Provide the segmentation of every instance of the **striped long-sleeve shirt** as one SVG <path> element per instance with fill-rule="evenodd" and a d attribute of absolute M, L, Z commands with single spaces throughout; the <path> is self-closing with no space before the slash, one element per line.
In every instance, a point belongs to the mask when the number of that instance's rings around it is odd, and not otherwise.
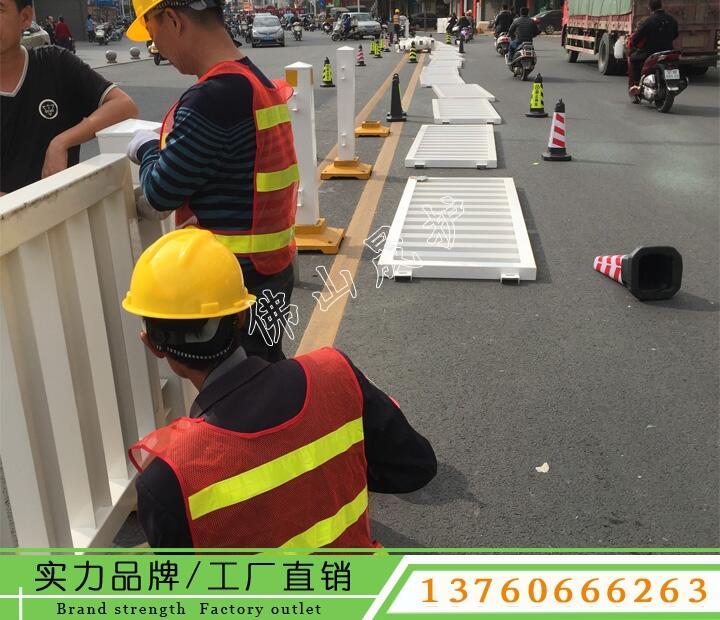
<path fill-rule="evenodd" d="M 252 85 L 245 76 L 234 74 L 222 74 L 194 85 L 182 95 L 175 110 L 173 127 L 166 140 L 165 148 L 160 151 L 159 142 L 147 143 L 138 154 L 141 162 L 140 181 L 148 202 L 159 211 L 176 210 L 187 201 L 201 227 L 232 234 L 252 228 L 254 186 L 253 182 L 256 152 L 255 128 L 252 105 L 253 99 Z M 274 86 L 248 58 L 239 61 L 250 69 L 269 87 Z M 244 274 L 252 277 L 254 270 L 249 259 L 240 259 Z"/>

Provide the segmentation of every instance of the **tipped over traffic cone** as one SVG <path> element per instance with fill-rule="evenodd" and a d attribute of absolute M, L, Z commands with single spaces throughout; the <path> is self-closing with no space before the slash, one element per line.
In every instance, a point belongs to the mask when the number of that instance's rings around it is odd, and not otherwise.
<path fill-rule="evenodd" d="M 530 105 L 530 111 L 526 115 L 527 117 L 546 118 L 548 115 L 544 108 L 544 103 L 543 82 L 541 74 L 538 74 L 534 81 L 531 94 Z"/>
<path fill-rule="evenodd" d="M 397 73 L 393 75 L 391 90 L 391 111 L 386 116 L 386 120 L 390 122 L 405 122 L 407 118 L 406 112 L 403 111 L 399 83 L 399 76 Z"/>
<path fill-rule="evenodd" d="M 322 87 L 334 87 L 332 70 L 329 59 L 330 58 L 326 57 L 324 63 L 322 73 L 322 83 L 319 85 Z"/>
<path fill-rule="evenodd" d="M 356 67 L 365 67 L 366 65 L 364 61 L 364 54 L 363 49 L 361 43 L 358 47 L 356 54 Z"/>
<path fill-rule="evenodd" d="M 597 256 L 594 261 L 594 269 L 607 276 L 626 287 L 638 300 L 645 301 L 668 299 L 677 293 L 681 286 L 682 274 L 682 257 L 675 248 L 668 246 L 640 246 L 629 254 Z"/>
<path fill-rule="evenodd" d="M 417 51 L 415 45 L 415 41 L 411 41 L 411 47 L 409 53 L 408 63 L 417 63 Z"/>
<path fill-rule="evenodd" d="M 543 160 L 548 161 L 569 161 L 572 159 L 566 150 L 565 110 L 565 105 L 561 98 L 556 105 L 553 117 L 548 146 L 548 151 L 542 155 Z"/>

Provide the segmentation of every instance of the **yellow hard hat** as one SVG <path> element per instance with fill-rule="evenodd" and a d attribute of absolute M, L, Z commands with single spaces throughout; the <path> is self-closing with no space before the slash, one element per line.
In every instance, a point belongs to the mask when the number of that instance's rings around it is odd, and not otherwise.
<path fill-rule="evenodd" d="M 241 268 L 234 254 L 208 231 L 194 228 L 187 228 L 172 232 L 160 238 L 143 252 L 134 268 L 129 291 L 121 305 L 126 311 L 143 317 L 163 319 L 195 319 L 220 317 L 241 312 L 249 308 L 257 299 L 245 287 Z"/>
<path fill-rule="evenodd" d="M 396 13 L 400 13 L 400 10 L 396 8 L 394 12 Z"/>
<path fill-rule="evenodd" d="M 146 27 L 144 16 L 152 9 L 165 0 L 132 0 L 133 9 L 136 15 L 135 19 L 129 27 L 126 34 L 129 39 L 140 42 L 151 40 L 152 38 Z"/>

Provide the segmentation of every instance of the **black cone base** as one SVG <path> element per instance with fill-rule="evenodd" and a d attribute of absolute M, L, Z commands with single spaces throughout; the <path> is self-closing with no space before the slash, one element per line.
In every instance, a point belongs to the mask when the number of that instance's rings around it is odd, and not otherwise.
<path fill-rule="evenodd" d="M 636 298 L 642 301 L 648 301 L 668 299 L 675 295 L 681 287 L 683 264 L 682 257 L 675 248 L 668 246 L 642 246 L 637 248 L 631 253 L 622 258 L 622 276 L 624 284 Z"/>
<path fill-rule="evenodd" d="M 548 117 L 548 113 L 543 110 L 532 110 L 524 115 L 527 117 L 544 118 Z"/>
<path fill-rule="evenodd" d="M 405 122 L 407 119 L 407 114 L 404 112 L 402 112 L 401 115 L 394 115 L 390 113 L 389 112 L 386 116 L 386 120 L 389 122 Z"/>
<path fill-rule="evenodd" d="M 571 161 L 571 156 L 567 153 L 565 148 L 550 148 L 547 152 L 542 155 L 543 160 L 548 161 Z"/>

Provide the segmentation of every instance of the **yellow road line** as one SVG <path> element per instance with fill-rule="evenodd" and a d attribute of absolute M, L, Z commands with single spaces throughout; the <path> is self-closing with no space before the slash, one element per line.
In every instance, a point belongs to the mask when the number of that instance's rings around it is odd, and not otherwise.
<path fill-rule="evenodd" d="M 374 109 L 391 85 L 393 75 L 400 72 L 401 68 L 406 61 L 404 52 L 399 61 L 386 78 L 379 88 L 362 109 L 355 117 L 355 126 L 358 126 L 368 119 L 370 112 Z M 333 163 L 337 155 L 337 142 L 335 144 L 320 163 L 317 168 L 316 175 L 319 186 L 324 182 L 320 177 L 320 173 L 328 166 Z"/>
<path fill-rule="evenodd" d="M 343 252 L 336 256 L 329 270 L 330 279 L 338 283 L 343 282 L 340 270 L 348 270 L 354 279 L 363 250 L 363 242 L 367 237 L 379 203 L 383 188 L 393 161 L 404 125 L 403 123 L 394 123 L 390 136 L 384 142 L 374 166 L 372 175 L 366 184 L 347 229 L 341 248 Z M 332 346 L 336 337 L 349 295 L 343 295 L 324 312 L 316 304 L 295 355 L 300 355 L 324 346 Z M 408 110 L 417 85 L 421 68 L 424 63 L 425 55 L 418 55 L 418 62 L 402 100 L 403 109 Z M 323 295 L 328 289 L 323 289 Z"/>

